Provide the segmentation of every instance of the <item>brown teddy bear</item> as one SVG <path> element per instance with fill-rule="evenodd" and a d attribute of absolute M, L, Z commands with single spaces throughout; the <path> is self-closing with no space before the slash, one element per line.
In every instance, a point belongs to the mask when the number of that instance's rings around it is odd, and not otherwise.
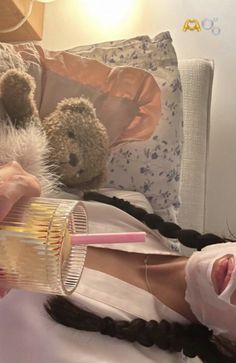
<path fill-rule="evenodd" d="M 34 79 L 26 73 L 15 69 L 11 69 L 4 73 L 0 80 L 0 96 L 5 109 L 10 118 L 11 122 L 16 129 L 24 129 L 33 123 L 45 131 L 49 146 L 49 162 L 55 165 L 61 181 L 64 185 L 77 191 L 88 189 L 95 189 L 101 186 L 106 174 L 106 165 L 109 154 L 109 139 L 106 129 L 96 116 L 95 110 L 90 101 L 84 98 L 74 98 L 62 100 L 57 106 L 54 112 L 44 119 L 40 120 L 34 99 L 35 85 Z"/>

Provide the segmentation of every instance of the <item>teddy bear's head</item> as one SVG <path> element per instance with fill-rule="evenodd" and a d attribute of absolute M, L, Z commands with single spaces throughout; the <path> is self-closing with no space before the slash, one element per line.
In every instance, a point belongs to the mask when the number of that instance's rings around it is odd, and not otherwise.
<path fill-rule="evenodd" d="M 97 188 L 104 180 L 106 172 L 106 166 L 109 150 L 109 144 L 108 135 L 106 129 L 97 118 L 95 110 L 90 102 L 84 98 L 72 98 L 70 99 L 65 99 L 58 104 L 55 111 L 42 121 L 43 128 L 46 132 L 50 146 L 51 146 L 50 159 L 56 165 L 58 172 L 61 176 L 61 181 L 69 187 L 75 187 L 79 190 Z"/>

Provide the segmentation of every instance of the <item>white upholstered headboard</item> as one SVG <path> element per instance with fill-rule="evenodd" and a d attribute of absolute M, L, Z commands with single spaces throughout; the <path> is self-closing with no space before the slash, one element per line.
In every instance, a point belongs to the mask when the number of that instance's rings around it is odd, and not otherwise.
<path fill-rule="evenodd" d="M 181 187 L 181 199 L 182 203 L 178 217 L 178 221 L 180 225 L 186 228 L 194 228 L 201 232 L 204 231 L 205 223 L 206 194 L 207 164 L 210 118 L 210 112 L 214 66 L 213 61 L 204 59 L 186 59 L 179 61 L 180 74 L 182 79 L 183 93 L 184 125 L 184 146 L 182 164 Z"/>

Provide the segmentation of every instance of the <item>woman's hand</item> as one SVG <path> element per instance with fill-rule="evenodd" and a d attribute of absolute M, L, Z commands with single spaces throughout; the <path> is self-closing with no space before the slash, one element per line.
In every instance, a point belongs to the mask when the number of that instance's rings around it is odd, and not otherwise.
<path fill-rule="evenodd" d="M 17 161 L 13 161 L 11 162 L 0 166 L 0 221 L 3 220 L 16 202 L 23 197 L 35 197 L 40 196 L 41 190 L 40 185 L 36 177 L 26 172 Z"/>
<path fill-rule="evenodd" d="M 0 222 L 4 219 L 16 202 L 23 197 L 36 197 L 40 196 L 41 190 L 39 182 L 36 177 L 26 172 L 17 161 L 13 161 L 11 162 L 0 166 Z M 0 298 L 6 295 L 7 291 L 0 288 Z"/>

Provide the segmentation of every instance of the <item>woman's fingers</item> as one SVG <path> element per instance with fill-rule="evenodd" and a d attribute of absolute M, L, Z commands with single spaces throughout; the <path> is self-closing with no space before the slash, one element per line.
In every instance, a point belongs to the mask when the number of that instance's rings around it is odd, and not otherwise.
<path fill-rule="evenodd" d="M 0 220 L 4 219 L 11 209 L 16 202 L 23 197 L 35 197 L 40 196 L 41 190 L 40 185 L 37 179 L 32 175 L 24 171 L 24 169 L 16 162 L 12 162 L 0 167 Z"/>
<path fill-rule="evenodd" d="M 8 177 L 17 173 L 20 174 L 22 174 L 26 173 L 25 171 L 20 164 L 16 161 L 12 161 L 5 164 L 1 165 L 0 166 L 0 180 L 4 180 Z"/>

